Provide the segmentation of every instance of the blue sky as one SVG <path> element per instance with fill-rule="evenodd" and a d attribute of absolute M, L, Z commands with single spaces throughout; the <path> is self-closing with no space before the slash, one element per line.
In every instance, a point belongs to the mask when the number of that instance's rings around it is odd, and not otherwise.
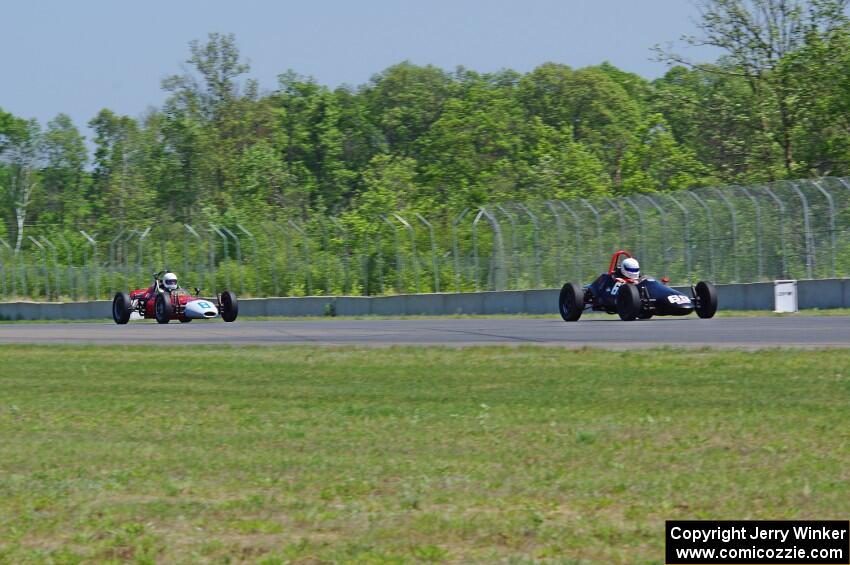
<path fill-rule="evenodd" d="M 579 67 L 609 61 L 624 69 L 654 79 L 667 67 L 652 60 L 651 47 L 695 32 L 696 8 L 687 0 L 348 0 L 276 1 L 262 0 L 151 0 L 133 3 L 111 0 L 51 1 L 0 1 L 4 24 L 0 40 L 0 59 L 4 78 L 0 92 L 0 108 L 22 117 L 34 117 L 44 123 L 61 111 L 70 115 L 81 129 L 103 106 L 133 117 L 162 102 L 161 78 L 179 72 L 188 54 L 188 41 L 205 38 L 208 32 L 235 33 L 242 55 L 251 63 L 252 75 L 266 91 L 275 88 L 277 75 L 290 68 L 330 86 L 365 83 L 376 72 L 403 60 L 453 69 L 458 65 L 484 72 L 508 67 L 525 72 L 548 60 Z M 716 52 L 691 52 L 697 58 L 714 59 Z"/>

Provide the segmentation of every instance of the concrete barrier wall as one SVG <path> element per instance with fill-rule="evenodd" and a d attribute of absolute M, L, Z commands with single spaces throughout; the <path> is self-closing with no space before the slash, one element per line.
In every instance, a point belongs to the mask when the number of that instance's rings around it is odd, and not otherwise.
<path fill-rule="evenodd" d="M 507 314 L 520 313 L 557 315 L 558 289 L 464 293 L 449 293 L 364 297 L 292 297 L 253 299 L 242 299 L 238 302 L 241 316 L 305 316 L 424 315 L 485 314 Z M 0 319 L 9 320 L 111 319 L 111 301 L 91 301 L 87 302 L 53 303 L 19 302 L 0 303 Z M 850 279 L 821 279 L 798 281 L 798 302 L 801 309 L 850 308 Z M 773 282 L 718 285 L 719 308 L 727 310 L 772 310 L 774 306 Z M 689 293 L 688 287 L 677 287 L 680 291 Z"/>

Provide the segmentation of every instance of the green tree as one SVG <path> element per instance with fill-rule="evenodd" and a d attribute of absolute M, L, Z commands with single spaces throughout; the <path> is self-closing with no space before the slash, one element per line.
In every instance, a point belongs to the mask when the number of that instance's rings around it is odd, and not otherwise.
<path fill-rule="evenodd" d="M 590 149 L 603 161 L 615 187 L 622 183 L 622 162 L 623 156 L 636 139 L 636 133 L 641 121 L 641 108 L 624 87 L 611 76 L 611 69 L 589 68 L 573 71 L 567 67 L 550 63 L 537 68 L 520 82 L 519 96 L 532 116 L 540 116 L 545 124 L 558 129 L 565 127 L 571 128 L 574 140 L 581 142 Z"/>
<path fill-rule="evenodd" d="M 639 141 L 624 155 L 622 193 L 683 190 L 695 186 L 712 182 L 708 168 L 698 160 L 692 150 L 677 143 L 662 115 L 651 115 L 640 131 L 638 137 Z"/>
<path fill-rule="evenodd" d="M 527 170 L 527 163 L 518 158 L 524 143 L 524 131 L 527 127 L 527 116 L 511 91 L 488 83 L 485 77 L 469 77 L 464 86 L 464 97 L 447 100 L 440 118 L 420 141 L 420 159 L 424 183 L 428 189 L 422 191 L 417 205 L 428 209 L 444 211 L 513 197 L 520 180 Z"/>
<path fill-rule="evenodd" d="M 87 176 L 85 169 L 88 159 L 84 138 L 66 114 L 60 114 L 49 122 L 43 136 L 43 146 L 45 165 L 42 175 L 42 185 L 46 201 L 41 215 L 46 221 L 61 222 L 80 222 L 89 215 L 89 206 L 86 198 Z"/>
<path fill-rule="evenodd" d="M 361 91 L 372 119 L 379 127 L 390 151 L 413 157 L 415 142 L 428 132 L 430 127 L 440 116 L 444 105 L 450 94 L 450 77 L 443 71 L 433 66 L 419 67 L 406 61 L 388 68 L 372 78 L 369 85 Z"/>
<path fill-rule="evenodd" d="M 39 185 L 39 169 L 43 160 L 42 134 L 37 121 L 17 118 L 0 110 L 0 161 L 3 165 L 3 176 L 0 180 L 0 201 L 3 209 L 11 211 L 7 218 L 8 232 L 12 233 L 14 225 L 15 241 L 15 253 L 20 252 L 24 237 L 25 223 Z"/>
<path fill-rule="evenodd" d="M 92 204 L 95 208 L 94 212 L 101 222 L 110 227 L 125 224 L 129 218 L 138 218 L 144 209 L 145 193 L 141 191 L 141 184 L 137 166 L 138 148 L 136 141 L 139 133 L 138 122 L 127 116 L 120 116 L 104 108 L 88 125 L 95 133 L 94 169 L 92 173 Z"/>
<path fill-rule="evenodd" d="M 782 161 L 787 176 L 794 172 L 794 131 L 798 124 L 797 92 L 788 66 L 781 64 L 786 57 L 814 39 L 828 37 L 847 23 L 846 8 L 850 0 L 700 0 L 701 18 L 699 22 L 700 36 L 683 38 L 691 45 L 706 45 L 719 48 L 727 53 L 726 64 L 717 66 L 695 64 L 674 53 L 658 50 L 662 58 L 696 67 L 707 72 L 739 76 L 747 82 L 761 111 L 758 116 L 761 128 L 765 134 L 772 136 L 782 149 Z"/>

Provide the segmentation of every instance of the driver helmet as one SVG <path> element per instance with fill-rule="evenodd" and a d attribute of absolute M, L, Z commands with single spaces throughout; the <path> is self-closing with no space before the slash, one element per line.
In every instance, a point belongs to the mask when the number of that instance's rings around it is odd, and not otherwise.
<path fill-rule="evenodd" d="M 620 268 L 623 275 L 628 278 L 637 280 L 640 276 L 640 269 L 639 262 L 635 259 L 630 257 L 622 261 Z"/>
<path fill-rule="evenodd" d="M 166 290 L 171 291 L 176 290 L 178 287 L 177 278 L 176 274 L 169 272 L 163 276 L 163 285 Z"/>

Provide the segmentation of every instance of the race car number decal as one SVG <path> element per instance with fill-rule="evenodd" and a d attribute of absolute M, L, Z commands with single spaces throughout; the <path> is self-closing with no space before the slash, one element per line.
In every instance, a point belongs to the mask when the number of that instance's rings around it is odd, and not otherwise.
<path fill-rule="evenodd" d="M 616 296 L 618 294 L 619 288 L 625 283 L 621 282 L 618 282 L 611 288 L 610 293 L 612 296 Z"/>
<path fill-rule="evenodd" d="M 207 302 L 202 301 L 198 301 L 197 304 L 200 307 L 205 309 L 209 309 L 213 307 Z"/>
<path fill-rule="evenodd" d="M 692 300 L 688 297 L 683 295 L 668 295 L 668 301 L 673 304 L 690 304 Z"/>

